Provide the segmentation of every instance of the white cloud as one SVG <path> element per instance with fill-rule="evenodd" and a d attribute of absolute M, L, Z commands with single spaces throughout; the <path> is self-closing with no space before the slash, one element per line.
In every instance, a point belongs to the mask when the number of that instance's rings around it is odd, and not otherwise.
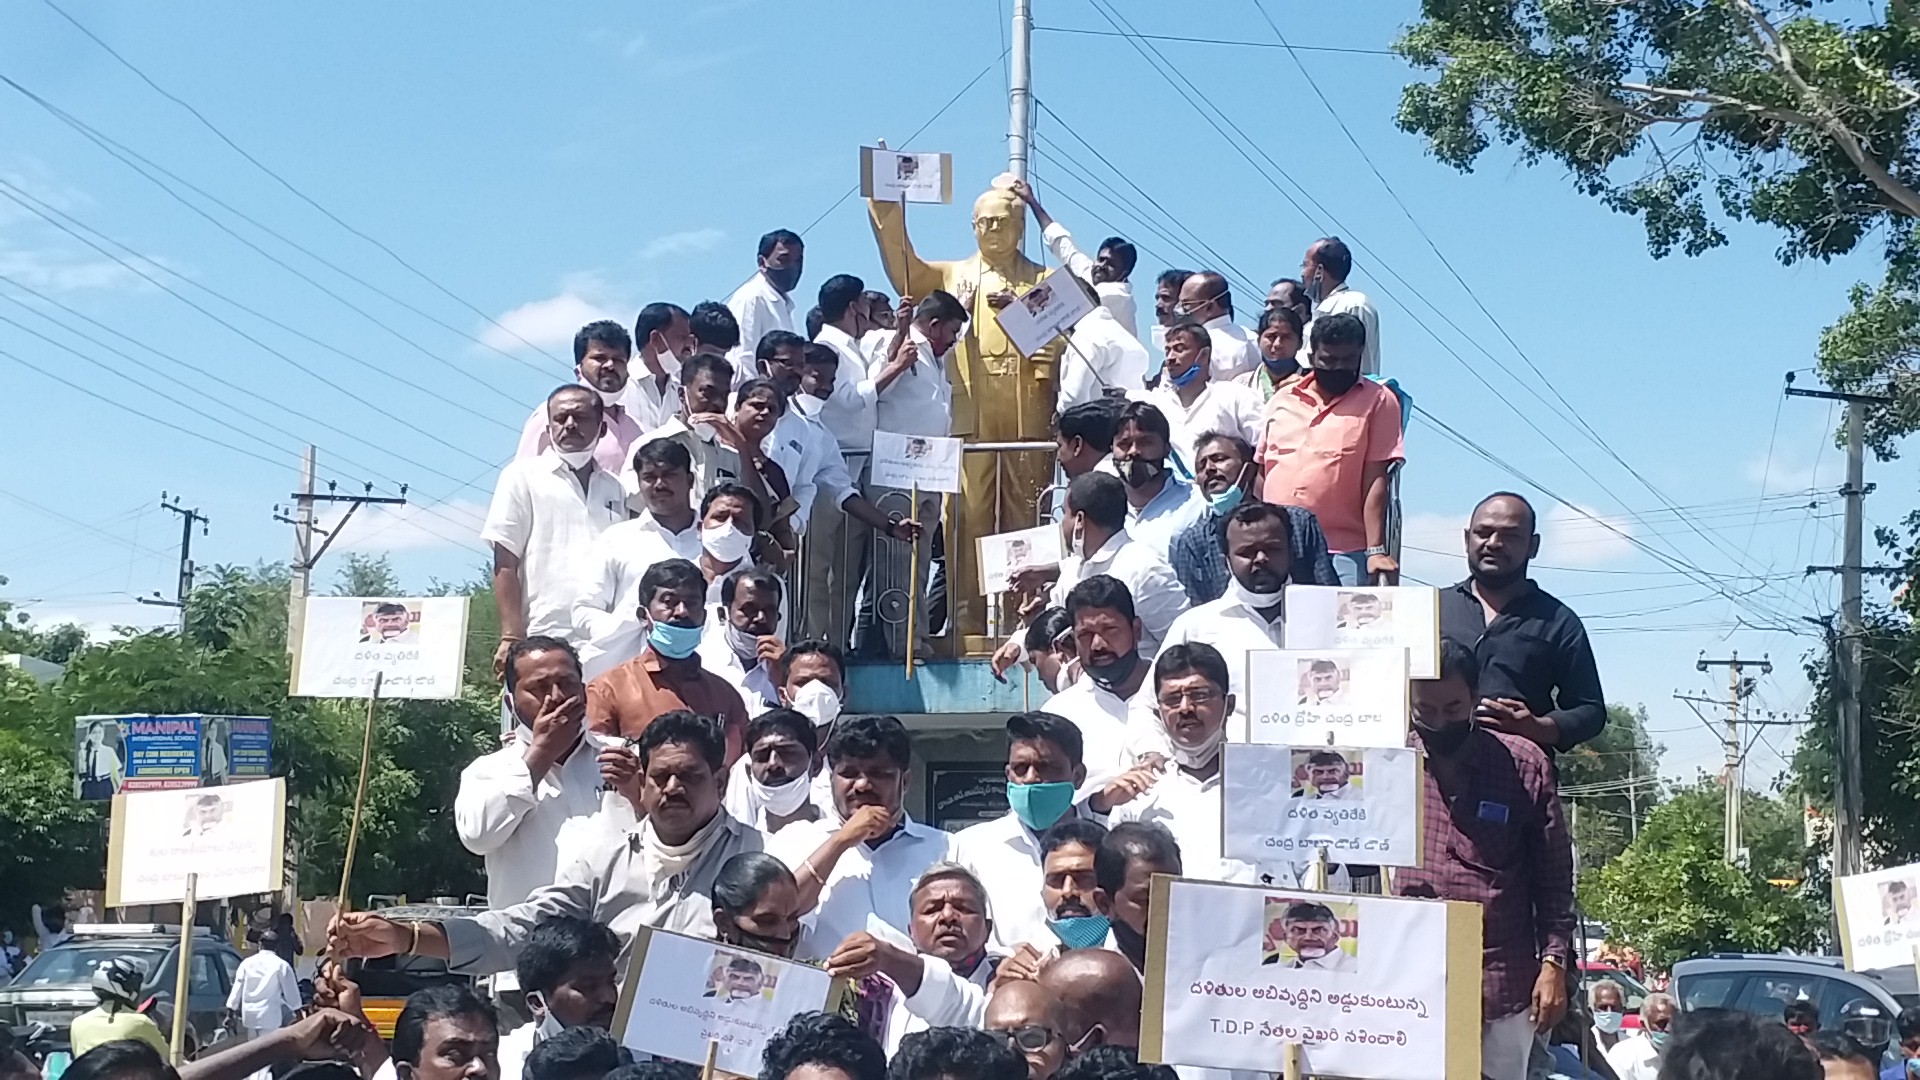
<path fill-rule="evenodd" d="M 412 503 L 397 506 L 377 505 L 364 507 L 349 521 L 330 551 L 393 552 L 455 547 L 478 548 L 478 536 L 488 505 L 480 500 L 453 499 L 436 503 Z"/>
<path fill-rule="evenodd" d="M 522 304 L 505 312 L 481 329 L 481 341 L 488 346 L 509 352 L 530 347 L 551 351 L 570 344 L 581 326 L 594 320 L 610 318 L 620 322 L 619 306 L 609 300 L 609 287 L 594 274 L 573 274 L 563 281 L 556 295 Z"/>
<path fill-rule="evenodd" d="M 715 247 L 727 237 L 724 231 L 716 228 L 704 228 L 671 233 L 651 240 L 638 251 L 637 258 L 642 261 L 649 261 L 660 258 L 708 251 Z"/>

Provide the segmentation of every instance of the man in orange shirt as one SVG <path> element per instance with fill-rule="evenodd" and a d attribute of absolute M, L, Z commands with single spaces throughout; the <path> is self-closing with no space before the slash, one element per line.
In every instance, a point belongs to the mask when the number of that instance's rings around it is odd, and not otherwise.
<path fill-rule="evenodd" d="M 654 564 L 642 575 L 638 591 L 643 605 L 639 615 L 647 644 L 641 654 L 593 680 L 587 688 L 586 714 L 592 731 L 636 739 L 656 717 L 674 710 L 686 710 L 717 720 L 725 733 L 725 765 L 729 767 L 743 752 L 747 710 L 739 694 L 723 677 L 702 667 L 697 649 L 703 637 L 708 585 L 700 570 L 689 560 L 669 559 Z"/>
<path fill-rule="evenodd" d="M 1367 330 L 1359 317 L 1337 312 L 1314 320 L 1308 374 L 1277 389 L 1268 401 L 1257 459 L 1265 472 L 1261 498 L 1270 504 L 1306 506 L 1318 518 L 1342 584 L 1353 586 L 1384 579 L 1389 585 L 1397 581 L 1399 567 L 1385 547 L 1390 465 L 1404 458 L 1400 404 L 1391 390 L 1359 375 Z"/>

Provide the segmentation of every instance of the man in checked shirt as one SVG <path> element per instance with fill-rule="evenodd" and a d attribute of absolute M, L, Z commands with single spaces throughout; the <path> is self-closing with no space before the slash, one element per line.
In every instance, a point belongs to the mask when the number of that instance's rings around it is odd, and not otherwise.
<path fill-rule="evenodd" d="M 1438 678 L 1412 682 L 1414 743 L 1426 756 L 1423 816 L 1426 824 L 1420 868 L 1395 871 L 1392 888 L 1397 895 L 1477 902 L 1483 905 L 1483 1074 L 1491 1080 L 1526 1080 L 1530 1057 L 1547 1053 L 1540 1037 L 1558 1022 L 1567 1009 L 1566 982 L 1574 923 L 1572 851 L 1551 761 L 1539 744 L 1480 725 L 1475 715 L 1479 671 L 1473 653 L 1453 640 L 1443 640 Z"/>

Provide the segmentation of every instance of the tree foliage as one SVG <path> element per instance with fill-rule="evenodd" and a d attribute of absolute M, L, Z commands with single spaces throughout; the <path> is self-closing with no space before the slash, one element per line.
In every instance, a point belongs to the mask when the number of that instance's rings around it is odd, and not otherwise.
<path fill-rule="evenodd" d="M 1839 389 L 1889 389 L 1896 400 L 1869 420 L 1876 451 L 1891 456 L 1894 439 L 1920 426 L 1920 228 L 1920 84 L 1920 21 L 1902 0 L 1875 9 L 1802 0 L 1423 0 L 1422 17 L 1395 46 L 1415 66 L 1438 74 L 1404 89 L 1397 121 L 1443 161 L 1466 171 L 1498 140 L 1531 165 L 1551 161 L 1565 167 L 1578 190 L 1642 221 L 1656 258 L 1678 249 L 1692 256 L 1727 243 L 1726 222 L 1747 221 L 1779 229 L 1782 262 L 1847 254 L 1877 232 L 1891 268 L 1883 283 L 1854 289 L 1849 313 L 1822 338 L 1821 373 Z"/>
<path fill-rule="evenodd" d="M 22 918 L 27 903 L 57 896 L 63 886 L 99 887 L 104 875 L 104 807 L 77 803 L 72 794 L 73 717 L 90 713 L 195 712 L 271 716 L 275 721 L 273 770 L 287 778 L 293 809 L 288 830 L 300 846 L 300 888 L 307 897 L 336 891 L 359 766 L 365 703 L 290 697 L 286 645 L 288 578 L 284 566 L 218 567 L 203 574 L 187 606 L 187 634 L 156 630 L 105 643 L 83 644 L 70 655 L 66 677 L 44 687 L 16 672 L 0 668 L 0 880 L 7 884 L 0 917 Z M 353 893 L 402 893 L 414 897 L 484 891 L 480 862 L 459 844 L 450 817 L 461 766 L 497 744 L 497 692 L 485 663 L 470 666 L 467 695 L 453 701 L 383 701 L 379 706 L 368 796 L 354 876 Z M 400 592 L 383 559 L 348 564 L 343 584 L 384 578 L 385 594 Z M 469 600 L 490 621 L 492 597 L 482 592 Z M 8 629 L 27 636 L 38 632 L 16 624 Z"/>
<path fill-rule="evenodd" d="M 1728 865 L 1723 859 L 1724 791 L 1710 781 L 1680 793 L 1651 812 L 1637 840 L 1611 863 L 1582 877 L 1579 892 L 1585 911 L 1609 925 L 1610 937 L 1636 948 L 1654 967 L 1665 969 L 1677 960 L 1713 951 L 1769 952 L 1813 947 L 1823 938 L 1828 917 L 1822 891 L 1806 884 L 1783 888 L 1768 879 L 1802 880 L 1807 856 L 1797 813 L 1787 803 L 1751 792 L 1744 793 L 1741 815 L 1750 858 L 1745 866 Z"/>

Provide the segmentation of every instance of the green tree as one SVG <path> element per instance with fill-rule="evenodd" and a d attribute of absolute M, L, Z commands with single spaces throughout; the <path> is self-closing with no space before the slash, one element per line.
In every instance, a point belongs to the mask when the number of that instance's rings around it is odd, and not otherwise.
<path fill-rule="evenodd" d="M 1530 165 L 1550 161 L 1567 169 L 1574 187 L 1615 210 L 1640 217 L 1656 258 L 1678 248 L 1692 256 L 1728 242 L 1724 222 L 1742 220 L 1775 227 L 1783 236 L 1777 255 L 1784 263 L 1846 254 L 1877 232 L 1891 268 L 1882 284 L 1855 288 L 1850 312 L 1822 338 L 1821 373 L 1839 388 L 1891 387 L 1896 401 L 1870 416 L 1870 437 L 1879 453 L 1891 455 L 1893 439 L 1920 426 L 1920 265 L 1919 114 L 1920 24 L 1907 0 L 1822 15 L 1812 0 L 1423 0 L 1422 17 L 1395 45 L 1403 57 L 1437 77 L 1404 88 L 1397 121 L 1447 164 L 1468 171 L 1497 138 Z"/>
<path fill-rule="evenodd" d="M 1807 855 L 1796 814 L 1776 800 L 1753 792 L 1744 793 L 1741 813 L 1751 856 L 1746 866 L 1723 862 L 1724 791 L 1710 781 L 1677 794 L 1650 814 L 1638 838 L 1617 860 L 1581 876 L 1579 891 L 1584 910 L 1608 925 L 1611 938 L 1636 948 L 1653 967 L 1665 969 L 1678 960 L 1716 950 L 1761 952 L 1810 948 L 1822 940 L 1828 916 L 1823 892 L 1807 885 L 1785 887 L 1770 883 L 1770 877 L 1800 880 Z"/>
<path fill-rule="evenodd" d="M 1558 764 L 1563 801 L 1567 804 L 1580 869 L 1603 866 L 1627 849 L 1639 821 L 1643 821 L 1659 798 L 1658 761 L 1663 748 L 1652 743 L 1646 732 L 1647 715 L 1643 705 L 1632 709 L 1619 705 L 1608 706 L 1608 723 L 1599 737 L 1559 756 Z"/>
<path fill-rule="evenodd" d="M 49 629 L 34 628 L 29 612 L 21 610 L 12 602 L 0 599 L 0 654 L 21 654 L 54 663 L 64 663 L 87 642 L 85 629 L 73 623 L 62 624 Z M 8 579 L 0 574 L 0 586 L 8 585 Z"/>

